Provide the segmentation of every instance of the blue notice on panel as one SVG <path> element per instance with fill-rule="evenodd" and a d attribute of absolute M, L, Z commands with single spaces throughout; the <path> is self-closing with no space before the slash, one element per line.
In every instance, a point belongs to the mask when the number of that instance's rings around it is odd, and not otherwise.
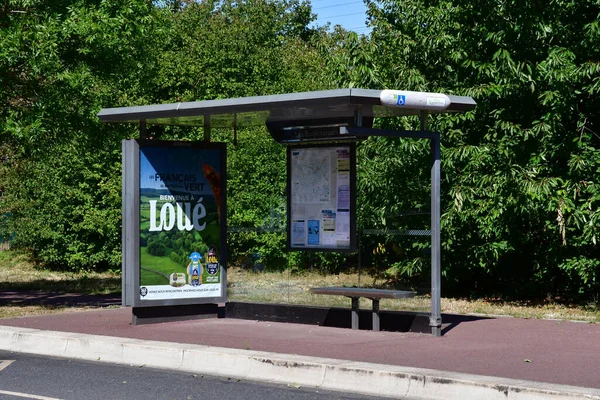
<path fill-rule="evenodd" d="M 308 239 L 307 244 L 310 245 L 319 245 L 320 228 L 319 227 L 319 220 L 308 220 Z"/>

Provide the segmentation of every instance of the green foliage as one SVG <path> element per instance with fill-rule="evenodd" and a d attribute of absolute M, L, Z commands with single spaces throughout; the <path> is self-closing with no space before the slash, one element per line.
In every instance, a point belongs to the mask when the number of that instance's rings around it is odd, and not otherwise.
<path fill-rule="evenodd" d="M 36 261 L 51 266 L 72 269 L 103 268 L 120 264 L 120 139 L 129 135 L 128 129 L 100 125 L 94 115 L 103 105 L 130 105 L 132 101 L 147 102 L 143 95 L 144 82 L 152 72 L 151 64 L 143 65 L 138 61 L 155 54 L 149 37 L 160 38 L 160 13 L 144 1 L 126 1 L 104 1 L 96 4 L 87 2 L 7 1 L 0 9 L 0 105 L 0 122 L 2 162 L 0 166 L 0 186 L 4 190 L 0 203 L 0 212 L 7 213 L 8 219 L 2 227 L 3 233 L 15 233 L 14 245 L 28 250 Z"/>
<path fill-rule="evenodd" d="M 288 92 L 304 89 L 296 85 L 302 82 L 296 76 L 304 68 L 306 74 L 316 74 L 315 58 L 306 41 L 313 33 L 306 27 L 311 18 L 310 8 L 307 3 L 294 0 L 277 1 L 271 0 L 252 0 L 247 2 L 225 1 L 192 2 L 173 16 L 173 28 L 166 51 L 159 57 L 160 73 L 153 77 L 149 84 L 157 88 L 158 96 L 164 100 L 183 101 L 237 97 Z M 312 81 L 303 85 L 315 85 Z M 302 48 L 308 52 L 303 55 Z"/>
<path fill-rule="evenodd" d="M 106 126 L 98 124 L 96 113 L 104 107 L 267 94 L 325 88 L 328 81 L 322 73 L 320 55 L 313 44 L 320 34 L 306 27 L 312 17 L 308 3 L 293 1 L 256 0 L 248 2 L 150 2 L 139 0 L 93 2 L 74 0 L 63 2 L 10 0 L 0 6 L 0 181 L 0 215 L 6 215 L 0 234 L 4 236 L 15 234 L 13 246 L 27 250 L 38 263 L 65 269 L 114 268 L 120 266 L 120 140 L 136 136 L 136 127 Z M 281 206 L 284 178 L 281 172 L 283 150 L 260 130 L 252 133 L 262 135 L 261 141 L 248 140 L 252 145 L 248 154 L 230 157 L 230 162 L 241 168 L 230 186 L 231 199 L 230 212 L 233 221 L 244 226 L 259 226 L 271 208 Z M 158 139 L 198 140 L 203 137 L 200 129 L 151 127 L 149 132 Z M 260 250 L 272 257 L 282 257 L 282 233 L 262 236 Z M 176 262 L 182 263 L 176 243 L 151 246 L 150 240 L 143 236 L 142 243 L 160 254 L 175 253 Z M 255 196 L 249 196 L 248 185 L 254 185 Z"/>
<path fill-rule="evenodd" d="M 331 34 L 323 35 L 316 43 L 316 47 L 320 52 L 322 59 L 323 67 L 330 78 L 333 79 L 335 86 L 343 88 L 353 87 L 364 88 L 376 88 L 381 86 L 378 76 L 379 70 L 378 65 L 374 63 L 374 55 L 378 50 L 377 42 L 370 40 L 369 37 L 345 30 L 337 25 L 335 29 Z"/>
<path fill-rule="evenodd" d="M 235 262 L 256 252 L 261 253 L 265 264 L 270 268 L 281 268 L 285 266 L 285 187 L 286 183 L 285 168 L 285 148 L 277 143 L 261 128 L 239 130 L 238 135 L 238 142 L 237 146 L 232 143 L 228 146 L 228 194 L 229 226 L 238 228 L 230 232 L 227 239 L 231 255 L 231 261 Z"/>
<path fill-rule="evenodd" d="M 159 241 L 152 241 L 148 244 L 147 248 L 147 252 L 151 255 L 156 256 L 158 257 L 163 256 L 166 254 L 167 248 L 164 244 Z"/>
<path fill-rule="evenodd" d="M 332 82 L 324 72 L 322 55 L 319 45 L 322 39 L 322 32 L 307 28 L 312 17 L 308 3 L 295 1 L 254 0 L 247 2 L 212 2 L 190 3 L 173 15 L 173 34 L 169 39 L 168 50 L 160 57 L 160 72 L 151 80 L 160 98 L 170 101 L 179 101 L 249 96 L 326 89 L 333 87 Z M 212 130 L 212 140 L 228 142 L 228 225 L 230 229 L 227 238 L 231 263 L 238 263 L 254 253 L 260 253 L 267 268 L 275 269 L 286 268 L 290 254 L 285 253 L 285 148 L 274 142 L 263 127 L 248 129 L 238 129 L 235 140 L 231 131 Z M 167 128 L 163 129 L 151 128 L 152 135 L 157 138 L 200 139 L 202 131 Z"/>
<path fill-rule="evenodd" d="M 443 216 L 442 220 L 443 266 L 448 292 L 477 294 L 494 292 L 524 296 L 560 295 L 593 297 L 598 295 L 598 248 L 597 244 L 598 190 L 595 177 L 600 166 L 598 131 L 600 126 L 598 87 L 600 80 L 598 61 L 600 50 L 598 25 L 600 6 L 596 1 L 563 0 L 543 5 L 537 2 L 387 0 L 370 5 L 370 19 L 373 26 L 372 40 L 378 43 L 379 51 L 374 54 L 384 86 L 473 96 L 478 104 L 476 110 L 466 114 L 430 118 L 431 128 L 442 133 L 443 191 Z M 403 175 L 420 176 L 424 164 L 419 162 L 422 149 L 415 148 L 403 153 L 407 163 L 416 165 L 405 170 L 393 169 L 400 176 L 392 181 L 403 185 Z M 408 184 L 407 197 L 386 199 L 388 207 L 411 208 L 419 201 L 412 198 L 414 187 Z M 388 215 L 386 205 L 374 203 L 373 215 Z"/>
<path fill-rule="evenodd" d="M 500 293 L 522 297 L 597 298 L 600 287 L 598 239 L 600 189 L 596 177 L 600 172 L 600 96 L 600 5 L 594 0 L 557 0 L 549 3 L 481 0 L 385 0 L 369 3 L 370 36 L 362 36 L 342 29 L 308 28 L 313 17 L 309 3 L 297 0 L 205 1 L 83 1 L 7 0 L 0 7 L 0 215 L 4 215 L 0 236 L 14 235 L 14 246 L 25 249 L 39 263 L 71 270 L 120 266 L 120 139 L 136 136 L 135 127 L 100 126 L 95 115 L 101 107 L 211 99 L 348 87 L 391 88 L 474 96 L 479 106 L 470 113 L 429 117 L 430 128 L 442 134 L 442 261 L 446 292 L 464 295 Z M 358 146 L 358 227 L 396 230 L 396 234 L 363 235 L 361 246 L 363 264 L 373 264 L 379 274 L 420 287 L 427 281 L 429 240 L 426 236 L 405 236 L 398 231 L 429 228 L 429 143 L 410 139 L 369 138 Z M 212 140 L 228 142 L 228 226 L 240 228 L 228 234 L 232 261 L 260 251 L 268 268 L 292 266 L 332 273 L 356 266 L 356 258 L 335 254 L 285 253 L 285 149 L 272 141 L 264 129 L 239 129 L 236 141 L 231 132 L 212 131 Z M 175 237 L 143 237 L 146 259 L 161 253 L 169 263 L 185 265 L 185 246 L 207 247 L 205 243 L 191 235 Z M 199 140 L 204 135 L 200 128 L 149 127 L 150 134 L 157 139 Z M 375 121 L 382 128 L 418 129 L 416 118 Z"/>

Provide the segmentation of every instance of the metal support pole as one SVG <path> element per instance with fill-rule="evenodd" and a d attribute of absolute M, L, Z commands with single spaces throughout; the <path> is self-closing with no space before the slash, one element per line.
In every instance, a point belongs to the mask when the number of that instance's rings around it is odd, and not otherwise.
<path fill-rule="evenodd" d="M 147 125 L 145 120 L 140 120 L 139 123 L 140 123 L 139 127 L 140 133 L 140 139 L 147 139 Z"/>
<path fill-rule="evenodd" d="M 234 138 L 233 142 L 235 147 L 239 146 L 238 145 L 237 128 L 237 114 L 234 114 L 234 120 L 233 124 Z"/>
<path fill-rule="evenodd" d="M 362 127 L 362 122 L 363 118 L 362 107 L 361 108 L 360 106 L 355 109 L 355 117 L 354 115 L 355 121 L 355 126 L 358 127 Z"/>
<path fill-rule="evenodd" d="M 379 299 L 373 297 L 372 302 L 372 330 L 375 331 L 380 331 L 380 315 Z"/>
<path fill-rule="evenodd" d="M 361 233 L 362 229 L 358 227 L 358 282 L 357 284 L 360 289 L 361 285 L 361 268 L 362 264 L 361 257 L 362 256 L 361 249 L 360 244 L 361 246 Z"/>
<path fill-rule="evenodd" d="M 352 329 L 355 330 L 359 329 L 359 298 L 357 297 L 352 297 L 351 323 Z"/>
<path fill-rule="evenodd" d="M 127 204 L 125 200 L 128 196 L 129 184 L 128 175 L 132 169 L 130 165 L 132 160 L 129 156 L 128 151 L 129 147 L 131 147 L 127 140 L 123 140 L 122 144 L 122 219 L 122 296 L 121 300 L 123 306 L 131 305 L 128 302 L 128 276 L 129 272 L 127 267 L 130 263 L 128 257 L 129 255 L 127 250 L 128 246 L 128 226 L 129 204 Z"/>
<path fill-rule="evenodd" d="M 428 127 L 427 120 L 427 118 L 429 114 L 427 111 L 421 110 L 420 115 L 420 130 L 423 131 L 427 131 Z"/>
<path fill-rule="evenodd" d="M 210 142 L 211 138 L 211 136 L 210 115 L 204 115 L 203 117 L 203 121 L 204 141 L 206 142 Z"/>
<path fill-rule="evenodd" d="M 431 310 L 430 323 L 431 331 L 434 336 L 441 336 L 442 319 L 441 314 L 441 248 L 440 225 L 441 212 L 440 207 L 440 138 L 438 133 L 432 137 L 431 142 L 432 167 L 431 172 Z"/>

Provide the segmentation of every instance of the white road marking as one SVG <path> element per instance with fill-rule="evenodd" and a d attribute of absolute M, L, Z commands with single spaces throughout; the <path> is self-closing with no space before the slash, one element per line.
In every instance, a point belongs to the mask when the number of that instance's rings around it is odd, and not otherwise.
<path fill-rule="evenodd" d="M 16 360 L 0 360 L 0 371 L 1 371 L 7 367 L 15 361 Z"/>
<path fill-rule="evenodd" d="M 0 390 L 0 394 L 11 395 L 11 396 L 20 397 L 37 400 L 61 400 L 59 399 L 49 397 L 30 394 Z M 0 372 L 14 362 L 16 361 L 14 360 L 0 360 Z"/>
<path fill-rule="evenodd" d="M 11 395 L 11 396 L 29 398 L 27 399 L 42 400 L 60 400 L 62 399 L 53 398 L 49 397 L 23 393 L 7 391 L 0 390 L 0 394 Z"/>

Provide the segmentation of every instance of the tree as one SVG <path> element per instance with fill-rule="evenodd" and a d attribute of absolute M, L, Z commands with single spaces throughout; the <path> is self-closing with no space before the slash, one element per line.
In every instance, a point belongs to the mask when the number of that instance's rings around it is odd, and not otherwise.
<path fill-rule="evenodd" d="M 369 17 L 373 28 L 372 39 L 380 49 L 373 55 L 383 87 L 474 96 L 479 106 L 471 113 L 431 118 L 431 129 L 442 132 L 443 190 L 442 203 L 445 207 L 442 218 L 443 264 L 448 290 L 463 293 L 500 293 L 542 297 L 546 295 L 597 297 L 600 276 L 598 244 L 598 186 L 595 176 L 600 166 L 599 144 L 600 34 L 600 6 L 596 1 L 562 0 L 543 5 L 537 1 L 386 0 L 370 4 Z M 409 147 L 405 154 L 408 159 L 417 157 Z"/>
<path fill-rule="evenodd" d="M 295 0 L 253 0 L 245 2 L 225 1 L 192 2 L 173 15 L 174 25 L 172 35 L 169 39 L 168 50 L 160 59 L 161 72 L 152 79 L 152 85 L 159 88 L 158 97 L 172 101 L 187 101 L 273 94 L 302 89 L 287 83 L 288 65 L 285 61 L 287 52 L 303 45 L 313 32 L 307 27 L 312 17 L 309 4 Z M 303 65 L 313 68 L 309 62 Z"/>
<path fill-rule="evenodd" d="M 145 0 L 107 1 L 10 1 L 0 6 L 0 104 L 1 151 L 0 166 L 0 188 L 4 194 L 0 201 L 0 213 L 8 215 L 1 234 L 15 233 L 14 245 L 27 250 L 34 260 L 44 265 L 71 269 L 116 267 L 120 266 L 120 140 L 137 136 L 136 126 L 100 125 L 96 117 L 99 108 L 244 96 L 318 89 L 327 85 L 314 42 L 320 33 L 307 28 L 312 16 L 308 3 L 296 1 L 253 0 L 248 2 L 215 2 L 171 1 L 151 3 Z M 232 198 L 232 214 L 245 220 L 264 211 L 269 204 L 280 204 L 283 176 L 271 171 L 282 162 L 281 150 L 271 157 L 264 152 L 274 144 L 266 136 L 247 147 L 249 153 L 238 156 L 249 163 L 232 182 L 231 193 L 242 193 L 251 183 L 261 195 L 250 204 L 242 195 Z M 164 127 L 149 127 L 150 133 L 158 139 L 198 140 L 203 136 L 199 129 Z M 264 214 L 253 221 L 256 227 L 264 218 Z M 272 165 L 262 160 L 270 157 L 276 160 Z M 223 139 L 232 142 L 230 135 Z"/>
<path fill-rule="evenodd" d="M 131 135 L 130 129 L 100 126 L 95 115 L 102 106 L 147 103 L 145 83 L 153 71 L 152 58 L 162 33 L 165 20 L 160 11 L 143 0 L 87 2 L 82 1 L 60 2 L 41 1 L 7 1 L 0 10 L 0 104 L 0 127 L 2 146 L 2 163 L 0 167 L 0 185 L 5 190 L 0 202 L 0 212 L 9 214 L 8 221 L 1 229 L 15 234 L 14 245 L 28 250 L 35 260 L 46 265 L 72 269 L 114 267 L 120 263 L 120 139 Z"/>
<path fill-rule="evenodd" d="M 313 17 L 308 3 L 295 0 L 276 1 L 268 0 L 253 0 L 245 2 L 234 1 L 190 3 L 173 15 L 174 31 L 169 40 L 168 50 L 160 60 L 161 71 L 152 79 L 152 86 L 157 87 L 157 96 L 168 101 L 203 100 L 317 90 L 331 88 L 334 81 L 325 73 L 320 43 L 325 39 L 324 31 L 311 29 L 307 27 Z M 228 241 L 231 259 L 235 261 L 253 252 L 260 252 L 271 268 L 286 267 L 284 224 L 285 188 L 285 148 L 272 140 L 264 127 L 241 128 L 236 131 L 236 141 L 231 130 L 212 129 L 212 140 L 228 142 L 228 227 L 242 229 L 229 232 Z M 203 133 L 200 129 L 151 128 L 157 139 L 200 139 Z"/>

